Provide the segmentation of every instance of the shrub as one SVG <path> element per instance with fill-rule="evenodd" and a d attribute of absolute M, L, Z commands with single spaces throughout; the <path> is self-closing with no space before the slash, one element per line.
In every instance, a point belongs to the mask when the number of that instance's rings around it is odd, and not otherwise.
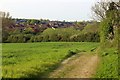
<path fill-rule="evenodd" d="M 118 51 L 114 51 L 114 54 L 118 54 Z"/>
<path fill-rule="evenodd" d="M 92 47 L 91 52 L 97 49 L 95 48 L 97 47 L 93 48 Z"/>
<path fill-rule="evenodd" d="M 43 38 L 43 40 L 41 41 L 45 42 L 49 42 L 49 35 L 44 35 Z"/>
<path fill-rule="evenodd" d="M 25 42 L 28 42 L 33 35 L 31 34 L 25 34 L 24 37 Z"/>
<path fill-rule="evenodd" d="M 75 34 L 75 35 L 70 36 L 70 41 L 74 42 L 75 41 L 80 41 L 76 38 L 78 38 L 78 35 Z"/>
<path fill-rule="evenodd" d="M 34 36 L 32 36 L 28 42 L 34 42 Z"/>
<path fill-rule="evenodd" d="M 83 52 L 87 52 L 84 50 L 80 50 L 76 49 L 75 51 L 69 50 L 68 51 L 68 55 L 67 53 L 66 57 L 70 57 L 78 53 Z"/>
<path fill-rule="evenodd" d="M 106 56 L 110 53 L 105 52 L 104 53 L 103 51 L 102 56 Z"/>
<path fill-rule="evenodd" d="M 40 42 L 43 40 L 43 36 L 39 35 L 37 37 L 37 41 Z"/>
<path fill-rule="evenodd" d="M 18 39 L 19 38 L 15 35 L 13 35 L 12 38 L 11 42 L 14 43 L 16 43 Z"/>
<path fill-rule="evenodd" d="M 71 57 L 73 55 L 78 54 L 74 51 L 69 50 L 67 55 L 65 56 L 67 57 Z"/>
<path fill-rule="evenodd" d="M 99 32 L 99 24 L 98 23 L 95 23 L 91 24 L 87 24 L 82 31 L 82 32 L 86 33 L 85 32 L 91 33 L 95 32 L 93 33 Z"/>
<path fill-rule="evenodd" d="M 8 36 L 7 41 L 7 42 L 11 42 L 12 38 L 12 36 Z"/>
<path fill-rule="evenodd" d="M 24 36 L 25 35 L 21 34 L 19 35 L 18 36 L 18 41 L 16 42 L 21 43 L 25 42 Z"/>

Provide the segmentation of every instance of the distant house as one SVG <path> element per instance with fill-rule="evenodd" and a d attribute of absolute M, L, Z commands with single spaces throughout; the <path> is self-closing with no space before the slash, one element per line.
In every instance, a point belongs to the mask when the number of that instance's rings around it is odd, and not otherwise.
<path fill-rule="evenodd" d="M 52 27 L 53 30 L 56 30 L 54 29 L 56 28 Z"/>

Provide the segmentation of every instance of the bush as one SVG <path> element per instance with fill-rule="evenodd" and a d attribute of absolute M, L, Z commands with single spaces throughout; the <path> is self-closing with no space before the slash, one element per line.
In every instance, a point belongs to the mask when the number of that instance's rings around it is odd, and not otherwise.
<path fill-rule="evenodd" d="M 104 53 L 103 51 L 102 56 L 106 56 L 110 53 L 105 52 Z"/>
<path fill-rule="evenodd" d="M 96 50 L 96 46 L 95 48 L 93 48 L 92 47 L 91 52 Z"/>
<path fill-rule="evenodd" d="M 70 37 L 70 41 L 81 42 L 99 42 L 100 40 L 99 34 L 97 33 L 89 33 L 85 32 L 87 33 L 81 33 L 73 35 Z"/>
<path fill-rule="evenodd" d="M 83 52 L 87 52 L 84 50 L 80 50 L 76 49 L 75 51 L 69 50 L 68 49 L 68 54 L 66 56 L 67 58 L 72 56 L 78 53 Z"/>
<path fill-rule="evenodd" d="M 39 35 L 37 37 L 37 41 L 40 42 L 43 40 L 43 36 Z"/>
<path fill-rule="evenodd" d="M 34 42 L 34 38 L 36 37 L 32 36 L 28 42 Z"/>
<path fill-rule="evenodd" d="M 14 35 L 13 34 L 11 39 L 13 39 L 9 42 L 16 43 L 18 39 L 18 37 Z"/>
<path fill-rule="evenodd" d="M 114 54 L 118 54 L 118 51 L 114 51 Z"/>
<path fill-rule="evenodd" d="M 43 38 L 43 40 L 41 41 L 45 42 L 49 42 L 49 35 L 44 35 Z"/>
<path fill-rule="evenodd" d="M 56 34 L 53 34 L 49 35 L 49 40 L 53 42 L 58 41 L 59 41 L 58 35 Z"/>
<path fill-rule="evenodd" d="M 28 42 L 33 35 L 31 34 L 25 34 L 24 37 L 25 42 Z"/>
<path fill-rule="evenodd" d="M 25 35 L 21 34 L 19 35 L 18 36 L 18 41 L 16 42 L 21 43 L 25 42 L 24 36 Z"/>
<path fill-rule="evenodd" d="M 98 23 L 94 23 L 92 24 L 87 24 L 82 31 L 82 32 L 86 33 L 84 32 L 93 33 L 99 32 L 99 24 Z"/>
<path fill-rule="evenodd" d="M 80 41 L 76 38 L 78 38 L 78 35 L 75 34 L 75 35 L 70 36 L 70 41 L 74 42 L 75 41 Z"/>
<path fill-rule="evenodd" d="M 67 55 L 65 56 L 67 57 L 71 57 L 73 55 L 78 54 L 74 51 L 69 50 Z"/>

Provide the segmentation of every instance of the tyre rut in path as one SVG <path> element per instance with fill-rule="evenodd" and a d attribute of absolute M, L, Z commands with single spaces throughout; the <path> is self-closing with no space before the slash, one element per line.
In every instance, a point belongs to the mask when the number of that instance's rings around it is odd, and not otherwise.
<path fill-rule="evenodd" d="M 60 67 L 52 72 L 49 76 L 51 78 L 90 78 L 94 75 L 95 75 L 98 63 L 99 63 L 99 58 L 97 54 L 79 54 L 79 55 L 71 57 L 72 58 L 69 58 L 63 62 L 62 62 Z"/>

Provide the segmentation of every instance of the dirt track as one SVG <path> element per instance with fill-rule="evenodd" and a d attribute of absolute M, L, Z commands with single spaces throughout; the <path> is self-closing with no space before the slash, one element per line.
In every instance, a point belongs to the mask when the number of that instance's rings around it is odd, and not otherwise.
<path fill-rule="evenodd" d="M 94 54 L 79 54 L 79 55 L 71 57 L 72 58 L 69 58 L 63 62 L 62 62 L 60 67 L 52 72 L 49 77 L 52 78 L 90 78 L 96 73 L 96 69 L 99 62 L 99 58 L 97 54 L 92 55 Z"/>

